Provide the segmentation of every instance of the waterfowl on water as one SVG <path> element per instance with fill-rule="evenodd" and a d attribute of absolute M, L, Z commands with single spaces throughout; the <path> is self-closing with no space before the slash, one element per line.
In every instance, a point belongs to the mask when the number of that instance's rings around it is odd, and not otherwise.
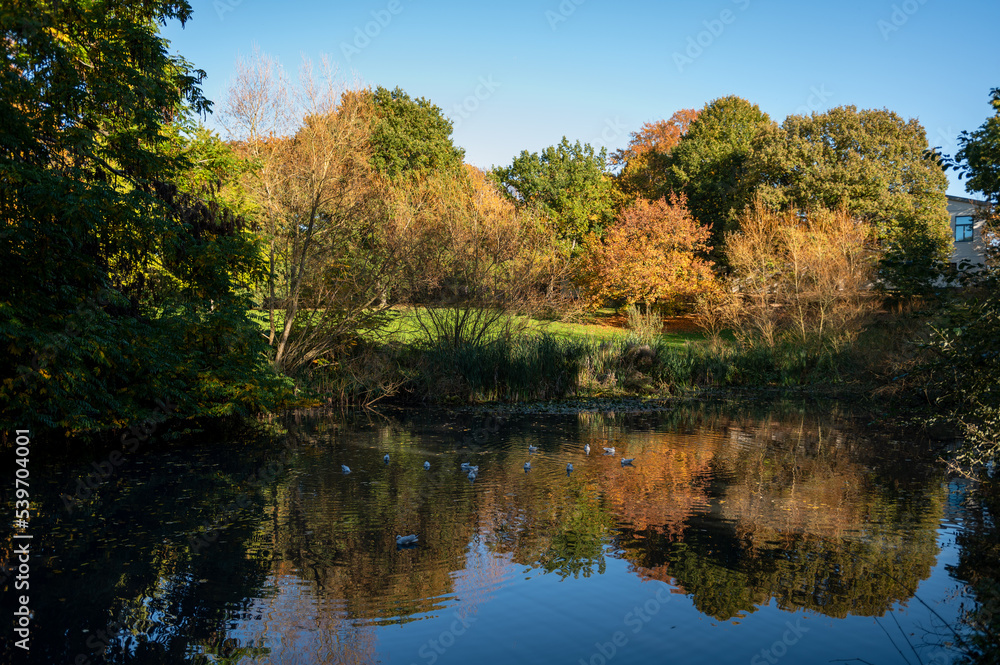
<path fill-rule="evenodd" d="M 477 475 L 478 475 L 476 470 L 470 470 L 467 477 L 470 481 L 474 481 L 477 477 Z"/>
<path fill-rule="evenodd" d="M 525 472 L 529 471 L 531 468 L 531 464 L 530 462 L 526 462 L 523 467 Z"/>
<path fill-rule="evenodd" d="M 604 447 L 603 450 L 604 450 L 604 454 L 609 455 L 614 455 L 615 453 L 615 448 L 613 447 Z"/>
<path fill-rule="evenodd" d="M 534 453 L 538 451 L 538 447 L 534 446 L 533 446 L 529 444 L 528 449 L 529 453 Z"/>
<path fill-rule="evenodd" d="M 631 465 L 635 458 L 622 458 L 620 461 L 622 466 L 629 465 Z"/>
<path fill-rule="evenodd" d="M 585 444 L 584 449 L 585 454 L 588 455 L 590 454 L 591 448 L 589 445 L 590 444 Z"/>
<path fill-rule="evenodd" d="M 383 458 L 384 463 L 387 464 L 388 464 L 390 460 L 390 456 L 389 454 L 385 454 Z"/>
<path fill-rule="evenodd" d="M 573 465 L 572 463 L 568 463 L 566 467 L 566 469 L 567 473 L 571 473 L 574 470 Z"/>
<path fill-rule="evenodd" d="M 342 473 L 347 474 L 351 472 L 351 469 L 346 465 L 341 464 L 341 467 Z"/>
<path fill-rule="evenodd" d="M 423 465 L 423 466 L 425 470 L 429 470 L 431 465 L 429 461 L 425 461 Z"/>
<path fill-rule="evenodd" d="M 396 542 L 397 546 L 402 546 L 415 544 L 418 540 L 418 537 L 415 533 L 410 535 L 403 536 L 397 535 L 396 538 Z"/>
<path fill-rule="evenodd" d="M 468 465 L 464 465 L 462 470 L 467 471 L 478 473 L 479 469 L 479 466 Z"/>

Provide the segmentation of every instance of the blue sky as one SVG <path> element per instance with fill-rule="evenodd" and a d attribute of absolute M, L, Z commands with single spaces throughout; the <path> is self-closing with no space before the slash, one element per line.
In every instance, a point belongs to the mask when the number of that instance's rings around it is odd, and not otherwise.
<path fill-rule="evenodd" d="M 510 0 L 503 2 L 396 0 L 269 2 L 262 0 L 191 0 L 195 15 L 183 30 L 175 22 L 163 29 L 172 49 L 209 74 L 203 87 L 208 98 L 222 104 L 238 54 L 248 55 L 255 44 L 295 75 L 304 57 L 317 61 L 325 54 L 335 61 L 344 77 L 429 98 L 455 122 L 454 142 L 466 150 L 466 161 L 484 168 L 508 164 L 522 150 L 537 151 L 559 142 L 563 135 L 612 150 L 627 144 L 629 132 L 683 108 L 700 108 L 715 98 L 734 93 L 759 105 L 773 119 L 850 104 L 863 108 L 886 108 L 923 123 L 931 143 L 954 153 L 958 132 L 976 129 L 990 113 L 989 89 L 1000 86 L 1000 51 L 995 44 L 995 26 L 1000 24 L 1000 3 L 995 0 L 838 0 L 713 0 L 706 2 L 657 2 L 590 0 Z M 949 194 L 965 194 L 963 185 L 952 174 Z"/>

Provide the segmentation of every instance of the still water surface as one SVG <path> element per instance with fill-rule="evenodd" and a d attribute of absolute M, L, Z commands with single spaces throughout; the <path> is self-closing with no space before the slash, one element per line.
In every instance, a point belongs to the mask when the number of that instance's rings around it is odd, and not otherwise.
<path fill-rule="evenodd" d="M 816 409 L 780 404 L 751 413 L 746 407 L 700 404 L 659 413 L 495 416 L 421 411 L 355 417 L 347 423 L 324 417 L 288 419 L 278 441 L 254 437 L 176 442 L 165 452 L 136 451 L 83 502 L 69 504 L 59 498 L 96 467 L 90 457 L 35 462 L 43 513 L 31 523 L 37 536 L 32 565 L 34 632 L 29 662 L 204 663 L 574 664 L 912 662 L 951 663 L 956 655 L 943 646 L 966 598 L 963 585 L 948 573 L 958 563 L 955 535 L 962 522 L 963 487 L 943 476 L 916 442 L 881 440 L 830 404 Z M 395 535 L 418 535 L 415 547 L 396 547 Z M 463 461 L 480 467 L 473 482 L 461 468 Z"/>

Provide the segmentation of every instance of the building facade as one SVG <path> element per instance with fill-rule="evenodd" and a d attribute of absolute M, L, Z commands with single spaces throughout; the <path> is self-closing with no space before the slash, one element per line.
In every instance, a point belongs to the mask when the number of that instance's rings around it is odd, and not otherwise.
<path fill-rule="evenodd" d="M 951 261 L 955 266 L 964 263 L 984 265 L 984 244 L 983 231 L 984 221 L 976 219 L 976 212 L 983 209 L 987 206 L 986 202 L 974 199 L 948 195 L 947 204 L 954 246 Z"/>

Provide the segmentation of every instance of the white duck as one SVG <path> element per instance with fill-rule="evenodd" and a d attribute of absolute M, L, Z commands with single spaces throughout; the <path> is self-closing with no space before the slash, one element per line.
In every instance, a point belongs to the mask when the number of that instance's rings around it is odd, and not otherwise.
<path fill-rule="evenodd" d="M 635 458 L 622 458 L 620 461 L 622 466 L 631 465 Z"/>
<path fill-rule="evenodd" d="M 538 451 L 538 447 L 534 446 L 533 446 L 529 444 L 528 449 L 529 453 L 534 453 Z"/>
<path fill-rule="evenodd" d="M 590 454 L 591 448 L 589 444 L 585 444 L 584 449 L 585 454 L 588 455 Z"/>
<path fill-rule="evenodd" d="M 467 477 L 471 481 L 475 481 L 478 475 L 476 470 L 470 470 Z"/>
<path fill-rule="evenodd" d="M 425 461 L 423 465 L 423 467 L 425 470 L 429 470 L 431 465 L 429 461 Z"/>
<path fill-rule="evenodd" d="M 530 462 L 526 462 L 523 467 L 525 472 L 530 471 L 531 469 L 531 464 Z"/>
<path fill-rule="evenodd" d="M 351 469 L 346 465 L 341 464 L 341 467 L 342 473 L 347 474 L 351 472 Z"/>
<path fill-rule="evenodd" d="M 418 536 L 414 534 L 404 536 L 396 535 L 396 542 L 397 546 L 403 546 L 415 544 L 418 540 Z"/>
<path fill-rule="evenodd" d="M 574 469 L 574 468 L 572 463 L 568 463 L 566 467 L 567 474 L 571 473 Z"/>
<path fill-rule="evenodd" d="M 613 447 L 605 447 L 603 448 L 605 456 L 606 455 L 614 455 L 615 453 L 615 448 Z"/>

